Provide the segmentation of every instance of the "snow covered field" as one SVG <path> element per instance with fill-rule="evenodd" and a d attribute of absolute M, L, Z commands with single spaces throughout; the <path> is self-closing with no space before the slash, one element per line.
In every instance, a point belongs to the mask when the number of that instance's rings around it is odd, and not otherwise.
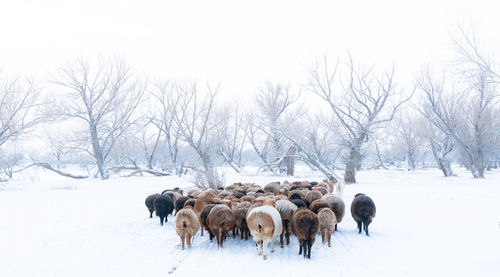
<path fill-rule="evenodd" d="M 253 240 L 244 241 L 230 237 L 220 250 L 215 243 L 209 243 L 207 235 L 200 237 L 198 233 L 190 250 L 181 251 L 173 225 L 174 217 L 170 216 L 166 225 L 161 228 L 158 218 L 150 219 L 144 203 L 147 195 L 169 188 L 191 186 L 188 179 L 173 177 L 151 177 L 113 178 L 109 180 L 74 180 L 43 173 L 42 177 L 31 176 L 8 183 L 0 183 L 0 276 L 167 276 L 213 276 L 223 274 L 234 276 L 318 276 L 323 273 L 332 276 L 500 276 L 500 171 L 488 172 L 485 180 L 473 180 L 468 172 L 457 170 L 459 177 L 443 178 L 438 170 L 431 169 L 412 172 L 394 170 L 364 171 L 359 173 L 358 184 L 346 186 L 343 197 L 348 209 L 354 193 L 363 192 L 372 197 L 377 207 L 377 215 L 370 226 L 371 236 L 359 235 L 349 210 L 332 237 L 332 248 L 322 245 L 320 235 L 313 246 L 311 261 L 298 255 L 299 246 L 293 235 L 291 245 L 279 248 L 264 261 L 258 254 Z M 262 185 L 274 180 L 320 180 L 322 175 L 305 171 L 294 178 L 279 176 L 256 176 L 253 171 L 239 175 L 230 172 L 226 177 L 228 184 L 235 181 L 252 182 Z"/>

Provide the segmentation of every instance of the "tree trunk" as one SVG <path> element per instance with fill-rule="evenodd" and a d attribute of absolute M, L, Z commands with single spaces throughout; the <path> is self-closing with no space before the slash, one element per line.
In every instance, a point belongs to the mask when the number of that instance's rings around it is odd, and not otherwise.
<path fill-rule="evenodd" d="M 102 149 L 99 143 L 99 140 L 96 125 L 91 122 L 89 127 L 90 127 L 91 138 L 93 151 L 95 160 L 96 160 L 96 164 L 100 175 L 102 180 L 108 179 L 109 177 L 106 167 L 104 157 L 102 151 Z"/>
<path fill-rule="evenodd" d="M 356 170 L 360 162 L 361 155 L 359 150 L 355 148 L 351 148 L 350 151 L 349 157 L 346 163 L 344 178 L 345 183 L 348 184 L 356 183 L 356 177 L 355 179 L 356 174 Z"/>
<path fill-rule="evenodd" d="M 290 157 L 287 157 L 286 162 L 287 172 L 287 176 L 293 176 L 294 174 L 294 159 L 291 155 Z"/>
<path fill-rule="evenodd" d="M 409 149 L 408 152 L 408 170 L 410 171 L 414 171 L 416 167 L 415 157 L 413 149 Z"/>

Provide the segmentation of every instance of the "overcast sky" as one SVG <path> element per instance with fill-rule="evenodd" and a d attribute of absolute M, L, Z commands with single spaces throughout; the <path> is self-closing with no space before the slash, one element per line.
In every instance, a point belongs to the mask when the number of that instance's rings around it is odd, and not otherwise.
<path fill-rule="evenodd" d="M 50 1 L 3 1 L 0 5 L 0 66 L 4 71 L 36 75 L 43 79 L 58 66 L 79 55 L 86 56 L 117 54 L 123 56 L 137 71 L 149 73 L 151 77 L 195 78 L 221 83 L 225 94 L 241 94 L 251 92 L 265 80 L 290 81 L 293 85 L 302 82 L 304 75 L 304 65 L 310 64 L 314 58 L 326 54 L 333 59 L 344 56 L 348 49 L 359 62 L 376 64 L 382 67 L 395 61 L 401 80 L 410 80 L 412 72 L 419 69 L 422 64 L 442 61 L 449 58 L 449 33 L 461 18 L 475 24 L 485 46 L 498 45 L 500 24 L 499 8 L 494 1 L 400 1 L 269 1 L 188 1 L 184 0 L 170 1 L 123 1 L 88 0 L 84 1 L 54 0 Z"/>

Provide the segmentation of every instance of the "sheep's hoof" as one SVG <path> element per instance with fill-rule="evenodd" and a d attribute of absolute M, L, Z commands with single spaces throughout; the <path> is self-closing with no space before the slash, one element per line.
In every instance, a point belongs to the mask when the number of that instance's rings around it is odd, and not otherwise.
<path fill-rule="evenodd" d="M 267 259 L 267 255 L 264 255 L 263 258 L 265 261 Z"/>
<path fill-rule="evenodd" d="M 282 246 L 281 244 L 280 248 L 284 248 L 283 244 Z"/>
<path fill-rule="evenodd" d="M 272 248 L 271 253 L 274 253 L 276 251 L 273 249 Z"/>
<path fill-rule="evenodd" d="M 259 256 L 263 254 L 259 252 L 258 253 Z"/>

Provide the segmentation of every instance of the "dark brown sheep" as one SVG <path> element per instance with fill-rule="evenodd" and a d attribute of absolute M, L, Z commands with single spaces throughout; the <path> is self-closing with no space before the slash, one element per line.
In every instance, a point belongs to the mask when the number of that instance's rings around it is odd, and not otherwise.
<path fill-rule="evenodd" d="M 207 219 L 208 226 L 211 231 L 215 236 L 217 240 L 218 247 L 223 247 L 223 242 L 230 230 L 232 230 L 235 224 L 235 217 L 231 209 L 224 205 L 217 205 L 213 207 L 208 216 L 208 221 Z"/>
<path fill-rule="evenodd" d="M 183 207 L 186 208 L 184 207 L 190 206 L 194 208 L 195 203 L 196 199 L 195 199 L 189 198 L 191 199 L 186 200 L 186 202 L 185 202 Z"/>
<path fill-rule="evenodd" d="M 178 215 L 176 214 L 183 208 L 186 201 L 190 199 L 190 198 L 186 196 L 183 196 L 179 198 L 175 201 L 175 211 L 174 215 Z"/>
<path fill-rule="evenodd" d="M 310 210 L 317 214 L 320 209 L 325 208 L 330 208 L 329 204 L 325 200 L 317 199 L 318 200 L 314 200 L 309 207 Z"/>
<path fill-rule="evenodd" d="M 300 247 L 299 251 L 299 255 L 302 254 L 302 249 L 304 249 L 304 258 L 311 258 L 311 248 L 315 241 L 315 238 L 318 232 L 319 228 L 319 219 L 317 215 L 311 211 L 306 209 L 299 209 L 295 214 L 293 218 L 294 230 L 295 234 L 298 239 Z"/>
<path fill-rule="evenodd" d="M 163 221 L 168 222 L 168 215 L 173 213 L 174 207 L 174 203 L 171 197 L 170 196 L 160 195 L 154 200 L 154 204 L 155 212 L 160 218 L 160 222 L 163 227 Z"/>
<path fill-rule="evenodd" d="M 295 204 L 298 208 L 306 208 L 307 210 L 307 206 L 306 202 L 302 201 L 304 200 L 298 199 L 294 199 L 290 201 Z"/>
<path fill-rule="evenodd" d="M 155 210 L 154 207 L 154 201 L 161 195 L 157 193 L 148 196 L 145 201 L 145 204 L 147 208 L 150 213 L 150 218 L 152 218 L 153 211 Z"/>
<path fill-rule="evenodd" d="M 205 207 L 200 215 L 200 221 L 202 230 L 204 227 L 207 231 L 208 229 L 210 241 L 212 241 L 214 237 L 208 226 L 208 216 L 213 207 L 217 206 L 214 204 L 210 204 L 206 206 Z"/>
<path fill-rule="evenodd" d="M 351 207 L 351 213 L 354 219 L 357 223 L 357 226 L 360 233 L 364 230 L 368 237 L 369 235 L 368 227 L 372 220 L 375 216 L 376 212 L 376 208 L 373 200 L 369 197 L 361 193 L 358 193 L 352 202 Z"/>

